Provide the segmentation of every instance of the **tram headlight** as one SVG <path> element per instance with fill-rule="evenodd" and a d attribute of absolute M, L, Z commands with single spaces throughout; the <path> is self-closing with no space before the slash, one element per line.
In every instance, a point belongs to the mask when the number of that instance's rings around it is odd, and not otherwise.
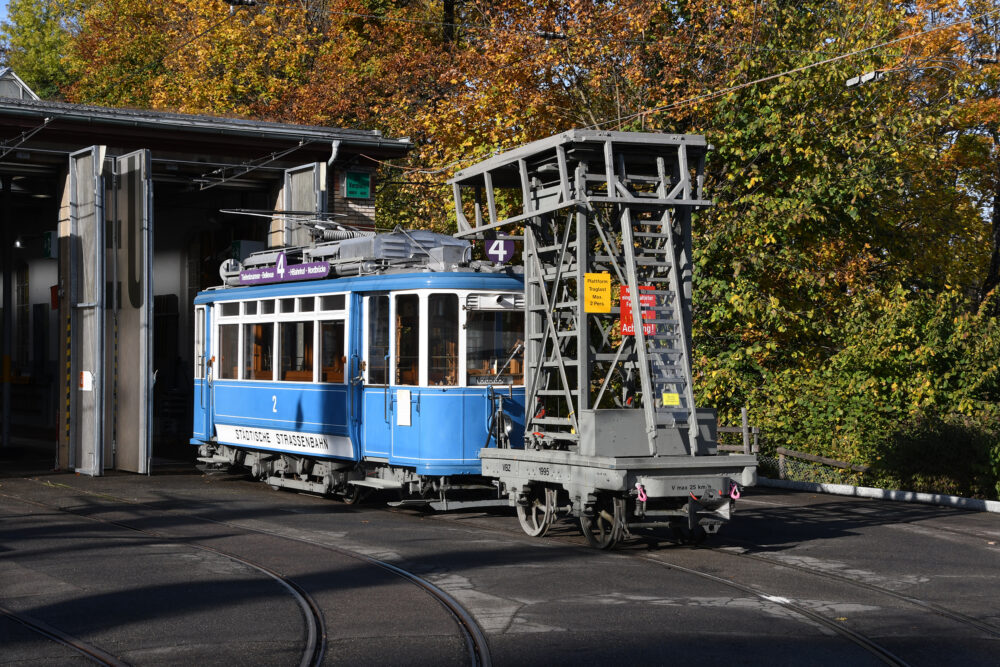
<path fill-rule="evenodd" d="M 495 413 L 490 423 L 489 428 L 490 433 L 496 433 L 497 424 L 497 420 L 499 416 L 501 433 L 506 436 L 509 436 L 513 430 L 513 423 L 510 417 L 506 413 L 498 412 L 500 413 Z"/>

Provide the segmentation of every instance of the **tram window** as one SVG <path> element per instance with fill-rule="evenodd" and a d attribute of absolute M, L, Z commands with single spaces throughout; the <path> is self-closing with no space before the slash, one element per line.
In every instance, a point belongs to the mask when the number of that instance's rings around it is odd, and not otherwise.
<path fill-rule="evenodd" d="M 258 305 L 256 301 L 249 301 L 244 303 L 244 315 L 253 315 L 257 313 L 257 305 Z"/>
<path fill-rule="evenodd" d="M 456 294 L 433 294 L 429 297 L 428 328 L 429 362 L 428 379 L 429 385 L 458 385 L 458 298 Z"/>
<path fill-rule="evenodd" d="M 261 300 L 260 303 L 260 310 L 261 314 L 274 314 L 274 300 Z"/>
<path fill-rule="evenodd" d="M 291 313 L 295 312 L 295 298 L 285 298 L 280 300 L 280 313 Z"/>
<path fill-rule="evenodd" d="M 344 321 L 326 321 L 320 323 L 321 367 L 321 381 L 326 382 L 344 382 L 344 366 L 346 360 L 344 356 Z"/>
<path fill-rule="evenodd" d="M 225 324 L 219 326 L 218 358 L 218 378 L 223 379 L 238 379 L 238 359 L 239 345 L 238 341 L 239 325 L 235 324 Z"/>
<path fill-rule="evenodd" d="M 239 302 L 224 302 L 220 304 L 221 306 L 221 316 L 238 316 L 240 306 Z"/>
<path fill-rule="evenodd" d="M 399 385 L 419 385 L 420 365 L 420 347 L 419 334 L 420 330 L 419 299 L 418 295 L 398 295 L 396 299 L 396 317 L 395 326 L 396 360 L 395 383 Z"/>
<path fill-rule="evenodd" d="M 301 297 L 299 300 L 299 312 L 310 312 L 314 311 L 314 304 L 315 302 L 314 297 Z"/>
<path fill-rule="evenodd" d="M 279 325 L 280 337 L 281 367 L 281 380 L 301 382 L 313 382 L 313 322 L 284 322 Z"/>
<path fill-rule="evenodd" d="M 467 384 L 472 385 L 497 384 L 523 385 L 523 350 L 518 350 L 518 344 L 522 339 L 524 328 L 524 316 L 521 310 L 504 310 L 502 311 L 469 311 L 467 318 Z"/>
<path fill-rule="evenodd" d="M 388 296 L 373 296 L 368 299 L 367 352 L 366 364 L 369 384 L 384 385 L 388 383 L 388 363 L 387 358 L 389 351 L 389 301 Z"/>
<path fill-rule="evenodd" d="M 271 380 L 273 376 L 273 342 L 274 325 L 270 323 L 244 324 L 244 360 L 245 368 L 244 379 L 257 380 Z"/>
<path fill-rule="evenodd" d="M 338 295 L 325 295 L 320 297 L 320 309 L 325 311 L 338 310 L 343 310 L 345 307 L 345 297 L 342 293 Z"/>

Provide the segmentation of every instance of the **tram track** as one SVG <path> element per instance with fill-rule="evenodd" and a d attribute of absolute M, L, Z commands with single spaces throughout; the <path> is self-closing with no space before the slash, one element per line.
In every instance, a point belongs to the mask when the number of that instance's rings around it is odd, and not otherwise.
<path fill-rule="evenodd" d="M 96 495 L 108 500 L 223 526 L 245 532 L 264 535 L 305 544 L 365 562 L 405 579 L 425 590 L 448 610 L 459 627 L 472 665 L 491 665 L 488 644 L 484 634 L 470 613 L 447 593 L 419 576 L 399 566 L 350 549 L 286 533 L 203 516 L 199 509 L 187 510 L 155 508 L 144 503 L 68 487 L 75 492 Z M 907 665 L 905 660 L 869 637 L 844 625 L 843 619 L 835 620 L 788 597 L 779 595 L 708 572 L 671 561 L 664 552 L 654 555 L 625 552 L 619 552 L 623 557 L 639 559 L 742 592 L 768 604 L 777 606 L 809 623 L 823 627 L 864 650 L 883 663 L 891 665 Z M 772 567 L 786 568 L 841 584 L 887 596 L 977 630 L 993 638 L 1000 637 L 1000 629 L 939 605 L 872 584 L 799 564 L 784 562 L 755 554 L 738 553 L 724 547 L 698 547 L 716 555 L 750 560 Z M 498 532 L 524 540 L 522 532 L 479 520 L 474 523 L 449 521 L 451 526 L 471 532 Z M 583 538 L 559 530 L 548 539 L 592 551 L 584 546 Z M 392 514 L 414 515 L 410 510 L 387 509 Z M 446 520 L 443 515 L 429 515 L 438 520 Z M 746 542 L 748 548 L 757 546 Z M 727 540 L 735 544 L 741 540 Z"/>
<path fill-rule="evenodd" d="M 847 584 L 860 589 L 891 597 L 964 625 L 971 627 L 995 638 L 1000 638 L 1000 628 L 929 601 L 923 600 L 883 587 L 816 568 L 786 562 L 749 553 L 739 553 L 730 551 L 723 547 L 703 547 L 702 548 L 731 557 L 752 560 L 774 566 L 795 570 L 821 579 Z M 727 540 L 734 543 L 752 544 L 742 540 L 731 539 Z"/>
<path fill-rule="evenodd" d="M 97 664 L 113 667 L 127 667 L 129 663 L 122 661 L 113 655 L 100 648 L 51 626 L 39 620 L 4 607 L 0 606 L 0 615 L 17 623 L 36 633 L 68 648 Z"/>
<path fill-rule="evenodd" d="M 684 566 L 647 555 L 638 555 L 626 554 L 625 556 L 648 562 L 734 589 L 757 598 L 766 604 L 776 605 L 793 614 L 829 629 L 837 635 L 853 643 L 886 664 L 898 667 L 908 667 L 908 663 L 885 647 L 863 634 L 848 628 L 838 621 L 829 618 L 784 596 L 774 595 L 750 586 L 694 568 Z M 560 541 L 577 546 L 584 546 L 581 542 L 564 537 L 556 537 Z"/>
<path fill-rule="evenodd" d="M 324 621 L 321 609 L 309 593 L 291 579 L 274 570 L 254 561 L 242 557 L 207 545 L 185 542 L 186 547 L 218 555 L 256 571 L 272 579 L 288 592 L 297 603 L 302 613 L 305 625 L 306 635 L 305 646 L 299 663 L 299 667 L 319 667 L 322 663 L 326 645 L 326 635 Z M 176 541 L 176 536 L 138 527 L 122 521 L 101 518 L 74 511 L 70 509 L 0 492 L 0 497 L 4 497 L 24 503 L 60 512 L 79 518 L 132 531 L 151 538 Z M 101 494 L 102 498 L 133 504 L 124 499 Z M 37 628 L 29 625 L 32 629 L 43 634 L 41 624 Z M 70 646 L 86 655 L 86 652 L 71 644 Z M 57 635 L 49 637 L 59 642 Z M 128 664 L 120 662 L 103 664 Z"/>
<path fill-rule="evenodd" d="M 756 597 L 767 603 L 773 604 L 829 629 L 860 647 L 886 664 L 901 667 L 907 667 L 907 662 L 870 638 L 845 626 L 786 597 L 768 594 L 753 587 L 705 572 L 648 556 L 638 556 L 639 559 L 723 585 Z"/>
<path fill-rule="evenodd" d="M 185 516 L 210 523 L 305 544 L 326 550 L 373 565 L 402 578 L 424 590 L 445 607 L 461 630 L 464 642 L 470 658 L 470 664 L 476 667 L 491 667 L 492 661 L 486 636 L 471 613 L 460 604 L 454 597 L 429 581 L 410 571 L 388 562 L 358 552 L 324 543 L 284 534 L 279 532 L 249 527 L 239 524 L 211 519 L 193 514 L 185 514 Z"/>
<path fill-rule="evenodd" d="M 487 638 L 473 615 L 452 596 L 431 582 L 404 568 L 356 551 L 275 531 L 251 527 L 237 523 L 208 518 L 195 513 L 153 508 L 147 504 L 105 494 L 93 494 L 68 486 L 75 492 L 96 496 L 135 507 L 143 507 L 159 512 L 178 514 L 186 518 L 247 532 L 299 543 L 318 548 L 374 566 L 403 579 L 423 590 L 441 605 L 449 613 L 459 630 L 472 667 L 492 667 L 492 660 Z M 263 566 L 224 551 L 202 545 L 187 543 L 192 547 L 212 552 L 227 557 L 271 576 L 280 578 L 279 582 L 285 584 L 297 599 L 307 618 L 311 615 L 315 622 L 309 623 L 307 645 L 315 648 L 311 651 L 307 648 L 300 663 L 301 667 L 321 665 L 326 642 L 321 610 L 312 598 L 294 582 Z M 106 523 L 164 539 L 176 539 L 170 536 L 139 528 L 113 520 L 98 518 L 80 514 L 67 509 L 0 493 L 0 496 L 6 496 L 39 506 Z"/>
<path fill-rule="evenodd" d="M 886 664 L 902 666 L 909 665 L 905 660 L 877 642 L 863 634 L 845 626 L 841 623 L 796 602 L 788 597 L 770 594 L 751 586 L 704 571 L 650 555 L 631 554 L 624 552 L 625 557 L 639 559 L 723 585 L 753 596 L 766 603 L 777 605 L 790 612 L 824 627 L 855 644 Z M 787 563 L 751 554 L 735 553 L 724 548 L 699 546 L 694 548 L 729 557 L 750 559 L 767 565 L 792 569 L 833 582 L 850 585 L 869 592 L 885 595 L 958 623 L 975 629 L 993 638 L 1000 638 L 1000 629 L 971 617 L 934 603 L 861 581 L 796 564 Z M 550 532 L 549 539 L 590 550 L 585 544 L 583 537 L 554 534 Z M 476 527 L 512 535 L 520 535 L 517 531 L 504 528 L 486 527 L 477 524 Z M 732 542 L 742 542 L 738 540 L 728 540 Z"/>
<path fill-rule="evenodd" d="M 857 631 L 850 629 L 839 622 L 800 604 L 787 597 L 770 594 L 757 588 L 715 575 L 698 569 L 685 566 L 648 555 L 640 555 L 619 552 L 623 557 L 642 560 L 724 586 L 752 596 L 767 604 L 775 605 L 799 617 L 820 625 L 864 650 L 885 664 L 900 667 L 908 667 L 909 663 L 872 639 Z M 579 537 L 550 533 L 548 539 L 592 551 L 586 544 L 583 536 Z M 481 526 L 477 524 L 476 528 L 523 537 L 518 532 L 501 528 Z"/>

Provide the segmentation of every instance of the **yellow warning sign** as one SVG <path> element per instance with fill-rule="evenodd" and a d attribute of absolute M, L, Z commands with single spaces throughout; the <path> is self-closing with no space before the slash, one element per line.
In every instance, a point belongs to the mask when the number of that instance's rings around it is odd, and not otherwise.
<path fill-rule="evenodd" d="M 610 273 L 586 273 L 584 284 L 584 312 L 589 313 L 610 313 L 612 308 L 611 279 Z"/>
<path fill-rule="evenodd" d="M 680 406 L 680 395 L 677 393 L 666 393 L 666 392 L 662 394 L 662 400 L 663 406 L 668 407 Z"/>

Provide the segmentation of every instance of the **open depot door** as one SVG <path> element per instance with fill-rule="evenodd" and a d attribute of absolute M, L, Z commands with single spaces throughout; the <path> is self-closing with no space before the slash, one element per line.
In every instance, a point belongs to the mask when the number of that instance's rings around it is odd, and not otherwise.
<path fill-rule="evenodd" d="M 69 294 L 72 304 L 70 318 L 70 466 L 83 474 L 100 475 L 108 468 L 148 474 L 151 456 L 152 353 L 152 195 L 149 151 L 143 150 L 105 160 L 105 147 L 95 146 L 70 155 L 70 230 L 71 240 Z"/>

